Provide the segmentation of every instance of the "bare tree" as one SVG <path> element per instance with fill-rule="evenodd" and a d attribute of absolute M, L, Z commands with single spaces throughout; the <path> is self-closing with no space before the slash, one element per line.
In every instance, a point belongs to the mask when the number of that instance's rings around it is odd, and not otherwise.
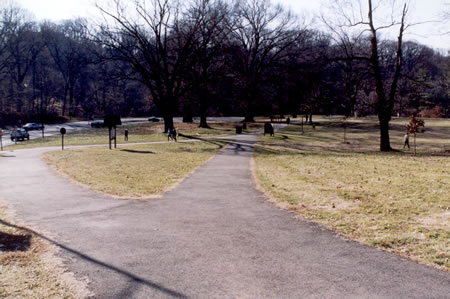
<path fill-rule="evenodd" d="M 12 24 L 13 26 L 14 9 L 7 7 L 0 7 L 0 82 L 3 82 L 7 74 L 6 69 L 7 63 L 9 59 L 9 55 L 6 50 L 7 44 L 7 34 L 11 29 Z M 5 111 L 7 106 L 6 99 L 6 87 L 3 83 L 0 86 L 0 93 L 1 97 L 0 104 L 0 111 Z"/>
<path fill-rule="evenodd" d="M 229 6 L 224 2 L 220 0 L 195 0 L 192 7 L 189 8 L 189 13 L 187 16 L 187 24 L 191 26 L 200 22 L 197 33 L 197 42 L 194 49 L 193 58 L 194 62 L 191 74 L 192 80 L 192 90 L 194 95 L 198 97 L 198 101 L 200 112 L 200 123 L 199 127 L 208 128 L 207 119 L 208 99 L 210 94 L 209 87 L 211 80 L 217 76 L 218 71 L 223 68 L 225 62 L 223 58 L 223 43 L 227 36 L 225 21 L 229 12 Z"/>
<path fill-rule="evenodd" d="M 36 23 L 29 20 L 26 11 L 19 8 L 12 8 L 8 13 L 5 36 L 6 42 L 4 49 L 4 54 L 6 58 L 4 65 L 8 72 L 11 81 L 10 96 L 16 106 L 16 111 L 21 112 L 24 105 L 25 94 L 25 89 L 32 84 L 26 81 L 27 77 L 30 73 L 35 62 L 43 47 L 41 35 L 37 29 Z"/>
<path fill-rule="evenodd" d="M 300 112 L 310 114 L 318 112 L 316 109 L 325 103 L 324 96 L 328 87 L 327 81 L 329 81 L 326 77 L 333 76 L 333 72 L 330 70 L 328 61 L 325 59 L 326 53 L 330 50 L 329 39 L 327 35 L 317 30 L 303 30 L 302 35 L 297 38 L 296 42 L 289 46 L 289 53 L 275 73 L 278 77 L 278 84 L 283 84 L 288 103 L 287 104 L 288 109 L 279 109 L 281 113 L 291 113 L 295 115 Z M 284 71 L 286 73 L 283 77 Z"/>
<path fill-rule="evenodd" d="M 15 18 L 17 17 L 17 8 L 6 7 L 2 7 L 0 10 L 0 73 L 1 75 L 6 67 L 6 64 L 8 60 L 8 53 L 6 52 L 7 42 L 8 41 L 7 36 L 14 27 Z"/>
<path fill-rule="evenodd" d="M 89 63 L 89 59 L 87 42 L 86 21 L 82 19 L 76 20 L 69 20 L 60 25 L 57 25 L 49 23 L 43 24 L 42 29 L 45 39 L 45 43 L 55 63 L 56 68 L 60 73 L 64 82 L 64 90 L 62 112 L 63 117 L 68 109 L 70 117 L 73 113 L 76 106 L 75 101 L 75 92 L 83 71 Z"/>
<path fill-rule="evenodd" d="M 340 17 L 338 24 L 333 24 L 323 16 L 322 18 L 334 34 L 336 41 L 342 44 L 347 54 L 345 59 L 366 61 L 369 65 L 377 96 L 376 109 L 378 115 L 380 130 L 380 151 L 391 151 L 389 132 L 389 123 L 391 118 L 395 100 L 398 82 L 400 77 L 402 64 L 402 55 L 403 35 L 408 26 L 406 23 L 406 18 L 408 11 L 408 3 L 406 2 L 400 7 L 398 7 L 396 1 L 392 1 L 389 9 L 384 5 L 383 1 L 376 1 L 368 0 L 366 6 L 360 1 L 351 2 L 340 0 L 334 0 L 332 8 Z M 388 80 L 384 75 L 384 67 L 381 54 L 383 50 L 382 43 L 379 37 L 380 31 L 394 28 L 398 26 L 398 36 L 394 61 L 393 74 Z M 370 41 L 370 49 L 369 54 L 359 49 L 354 47 L 354 41 L 368 37 Z M 378 26 L 376 23 L 386 15 L 390 15 L 390 19 Z M 363 15 L 366 10 L 367 16 Z"/>
<path fill-rule="evenodd" d="M 135 74 L 129 74 L 129 79 L 137 80 L 145 85 L 150 92 L 153 100 L 164 117 L 165 129 L 173 127 L 173 118 L 179 99 L 184 92 L 183 76 L 191 63 L 190 59 L 196 42 L 196 34 L 200 25 L 199 21 L 186 27 L 181 18 L 186 9 L 179 1 L 171 0 L 136 0 L 132 8 L 126 6 L 122 0 L 113 0 L 114 9 L 111 10 L 98 6 L 106 21 L 100 25 L 100 35 L 103 45 L 115 51 L 111 51 L 117 59 L 124 59 L 132 65 Z"/>
<path fill-rule="evenodd" d="M 334 69 L 340 77 L 335 83 L 339 89 L 341 98 L 340 104 L 346 117 L 358 114 L 357 107 L 358 105 L 362 104 L 363 100 L 362 94 L 365 86 L 366 86 L 370 77 L 370 69 L 364 61 L 349 59 L 342 59 L 342 57 L 347 58 L 349 53 L 348 45 L 342 42 L 330 47 L 327 55 L 329 60 L 333 63 Z M 354 40 L 352 43 L 352 47 L 356 48 L 361 52 L 368 52 L 367 40 Z"/>
<path fill-rule="evenodd" d="M 444 9 L 442 13 L 442 17 L 444 24 L 450 24 L 450 2 L 446 2 L 445 4 L 444 2 Z M 450 35 L 450 30 L 448 30 L 443 33 L 449 35 Z"/>
<path fill-rule="evenodd" d="M 445 4 L 444 2 L 445 8 L 443 12 L 443 15 L 446 20 L 450 20 L 450 2 L 446 2 Z"/>
<path fill-rule="evenodd" d="M 262 80 L 266 72 L 278 61 L 288 54 L 287 48 L 304 32 L 298 28 L 296 18 L 288 11 L 279 5 L 274 5 L 268 0 L 243 0 L 235 3 L 230 25 L 230 46 L 232 49 L 233 62 L 236 78 L 241 88 L 241 99 L 246 121 L 253 122 L 256 103 L 262 84 Z"/>

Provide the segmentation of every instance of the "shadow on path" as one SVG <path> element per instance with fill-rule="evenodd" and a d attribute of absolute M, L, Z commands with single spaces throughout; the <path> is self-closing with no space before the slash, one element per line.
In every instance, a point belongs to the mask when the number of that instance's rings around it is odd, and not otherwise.
<path fill-rule="evenodd" d="M 219 139 L 221 138 L 215 139 L 208 139 L 184 134 L 180 133 L 179 136 L 182 137 L 186 138 L 190 140 L 194 140 L 206 142 L 218 146 L 219 150 L 228 144 L 226 141 Z"/>
<path fill-rule="evenodd" d="M 30 229 L 12 224 L 0 219 L 0 224 L 25 231 L 32 234 L 57 246 L 62 249 L 75 255 L 87 261 L 92 263 L 103 267 L 115 272 L 128 278 L 132 284 L 136 283 L 150 287 L 159 291 L 169 296 L 177 298 L 187 298 L 187 296 L 183 294 L 142 278 L 131 273 L 127 271 L 113 266 L 105 263 L 82 253 L 76 250 L 70 248 L 60 243 Z"/>

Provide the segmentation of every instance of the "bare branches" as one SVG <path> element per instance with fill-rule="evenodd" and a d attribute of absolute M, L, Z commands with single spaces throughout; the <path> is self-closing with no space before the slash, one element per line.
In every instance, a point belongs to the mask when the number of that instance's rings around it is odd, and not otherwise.
<path fill-rule="evenodd" d="M 379 15 L 388 10 L 384 1 L 367 0 L 367 6 L 363 6 L 362 1 L 357 1 L 358 9 L 354 8 L 352 3 L 339 0 L 334 0 L 331 5 L 338 13 L 338 18 L 337 25 L 327 21 L 323 18 L 324 22 L 333 34 L 336 41 L 345 54 L 344 60 L 358 60 L 367 61 L 370 67 L 377 96 L 376 107 L 380 123 L 380 150 L 385 151 L 391 150 L 389 135 L 389 124 L 394 104 L 398 83 L 401 73 L 403 36 L 405 31 L 409 26 L 406 22 L 406 17 L 408 13 L 408 2 L 404 2 L 402 9 L 398 8 L 397 1 L 393 0 L 390 3 L 390 16 L 388 21 L 385 17 Z M 393 77 L 388 80 L 383 76 L 384 69 L 389 69 L 389 63 L 385 63 L 380 55 L 384 48 L 381 44 L 378 35 L 380 30 L 391 29 L 398 26 L 399 30 L 395 57 Z M 354 46 L 364 41 L 370 39 L 370 53 L 364 52 L 364 48 L 359 48 Z M 386 81 L 390 81 L 389 91 L 388 95 L 385 89 L 388 85 Z M 359 18 L 355 18 L 355 12 L 359 12 Z M 367 17 L 364 17 L 363 11 L 367 11 Z M 399 15 L 400 19 L 396 20 Z"/>
<path fill-rule="evenodd" d="M 178 100 L 185 92 L 186 87 L 185 80 L 187 72 L 191 70 L 196 60 L 195 53 L 201 45 L 207 46 L 219 24 L 213 19 L 217 17 L 220 23 L 225 16 L 215 13 L 212 7 L 218 1 L 206 0 L 194 0 L 182 3 L 176 0 L 135 0 L 132 8 L 121 5 L 121 0 L 114 0 L 116 5 L 116 11 L 110 11 L 100 8 L 103 14 L 110 21 L 100 27 L 103 44 L 112 49 L 130 63 L 140 79 L 146 86 L 150 92 L 154 101 L 165 118 L 166 129 L 171 126 L 173 114 L 177 107 Z"/>
<path fill-rule="evenodd" d="M 450 25 L 450 1 L 443 4 L 444 8 L 442 14 L 441 13 L 442 21 L 443 23 L 448 25 L 449 23 Z M 443 34 L 450 35 L 450 30 L 446 30 Z"/>
<path fill-rule="evenodd" d="M 246 0 L 236 2 L 232 14 L 232 19 L 228 25 L 230 37 L 229 40 L 231 46 L 236 46 L 236 50 L 233 53 L 237 74 L 241 82 L 243 93 L 242 97 L 246 105 L 246 114 L 247 120 L 251 121 L 253 118 L 250 111 L 253 110 L 252 104 L 257 95 L 259 84 L 261 84 L 262 76 L 266 70 L 288 53 L 286 50 L 292 43 L 294 43 L 303 32 L 299 27 L 296 19 L 290 12 L 285 10 L 279 5 L 272 5 L 269 0 Z"/>

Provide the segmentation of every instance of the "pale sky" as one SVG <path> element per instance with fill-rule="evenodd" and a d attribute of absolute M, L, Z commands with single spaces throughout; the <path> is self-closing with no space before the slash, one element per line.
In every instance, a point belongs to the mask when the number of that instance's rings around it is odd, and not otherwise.
<path fill-rule="evenodd" d="M 21 6 L 33 14 L 38 20 L 47 19 L 56 21 L 78 17 L 84 17 L 88 18 L 96 15 L 97 9 L 93 4 L 96 0 L 14 0 Z M 450 31 L 450 22 L 445 25 L 438 23 L 430 23 L 416 26 L 409 28 L 405 37 L 408 40 L 415 40 L 437 49 L 450 50 L 450 34 L 443 35 L 438 32 Z M 450 0 L 410 0 L 411 4 L 409 15 L 411 22 L 415 23 L 434 20 L 438 19 L 444 7 L 444 3 L 450 4 Z M 309 19 L 313 19 L 313 17 L 321 12 L 321 5 L 327 1 L 321 0 L 272 0 L 292 9 L 292 11 Z"/>

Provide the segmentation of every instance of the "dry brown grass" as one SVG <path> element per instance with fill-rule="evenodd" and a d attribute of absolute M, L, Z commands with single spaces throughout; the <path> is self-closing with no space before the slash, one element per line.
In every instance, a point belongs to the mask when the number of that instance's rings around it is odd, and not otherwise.
<path fill-rule="evenodd" d="M 116 196 L 127 198 L 137 198 L 141 199 L 157 197 L 168 190 L 196 168 L 203 164 L 223 147 L 227 143 L 218 141 L 211 142 L 167 143 L 159 144 L 126 146 L 119 149 L 113 150 L 98 148 L 49 152 L 44 155 L 45 160 L 58 171 L 63 173 L 72 179 L 97 191 Z"/>
<path fill-rule="evenodd" d="M 341 121 L 334 119 L 323 119 L 314 130 L 308 126 L 303 135 L 297 126 L 292 126 L 282 131 L 273 138 L 261 137 L 261 147 L 257 149 L 255 156 L 256 176 L 263 189 L 280 202 L 286 202 L 289 208 L 344 235 L 362 242 L 389 250 L 445 270 L 450 270 L 450 203 L 449 199 L 450 181 L 450 155 L 445 149 L 449 144 L 450 120 L 436 120 L 426 121 L 426 132 L 418 138 L 418 155 L 414 156 L 409 150 L 390 153 L 378 153 L 378 133 L 375 121 L 369 120 L 347 120 L 347 143 L 343 143 L 343 131 Z M 404 120 L 394 120 L 391 133 L 393 146 L 400 147 Z"/>
<path fill-rule="evenodd" d="M 4 203 L 0 201 L 0 218 L 2 222 L 0 226 L 0 298 L 79 298 L 84 297 L 89 294 L 85 289 L 84 284 L 75 281 L 71 275 L 64 271 L 61 267 L 61 262 L 55 257 L 56 249 L 28 231 L 17 228 L 14 224 L 13 215 L 10 208 Z"/>

